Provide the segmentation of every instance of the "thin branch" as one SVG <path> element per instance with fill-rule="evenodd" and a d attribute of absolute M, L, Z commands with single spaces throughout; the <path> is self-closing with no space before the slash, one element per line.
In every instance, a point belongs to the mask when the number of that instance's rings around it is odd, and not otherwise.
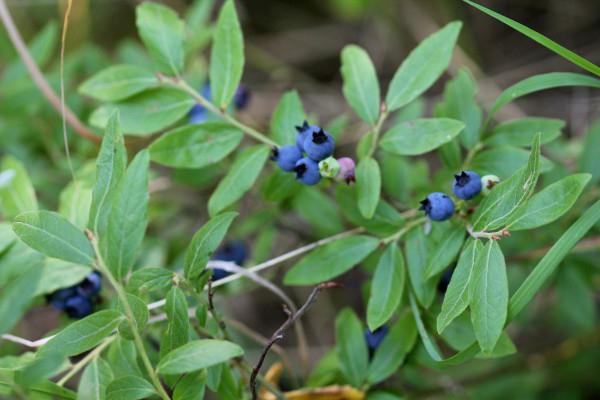
<path fill-rule="evenodd" d="M 468 225 L 467 228 L 469 235 L 476 239 L 483 238 L 491 240 L 499 240 L 503 237 L 507 237 L 511 235 L 508 229 L 504 229 L 497 231 L 493 232 L 479 231 L 474 231 L 472 226 Z"/>
<path fill-rule="evenodd" d="M 18 30 L 6 5 L 4 0 L 0 0 L 0 18 L 16 50 L 30 74 L 34 82 L 38 88 L 58 113 L 62 113 L 61 101 L 52 88 L 48 83 L 32 57 Z M 79 135 L 94 142 L 100 142 L 101 138 L 90 131 L 67 106 L 64 110 L 64 115 L 67 122 L 75 131 Z"/>
<path fill-rule="evenodd" d="M 252 399 L 257 400 L 257 393 L 256 389 L 257 377 L 263 364 L 269 350 L 275 343 L 283 338 L 285 333 L 289 328 L 295 322 L 316 302 L 318 296 L 322 290 L 340 286 L 334 282 L 326 282 L 320 284 L 313 288 L 313 290 L 304 304 L 297 312 L 293 313 L 286 307 L 284 307 L 284 312 L 288 315 L 288 319 L 276 330 L 265 347 L 256 365 L 253 369 L 249 383 L 252 394 Z"/>
<path fill-rule="evenodd" d="M 117 336 L 112 335 L 103 341 L 103 342 L 91 351 L 68 371 L 57 383 L 58 386 L 63 386 L 70 379 L 74 376 L 83 368 L 89 363 L 92 362 L 95 358 L 99 357 L 102 352 Z"/>

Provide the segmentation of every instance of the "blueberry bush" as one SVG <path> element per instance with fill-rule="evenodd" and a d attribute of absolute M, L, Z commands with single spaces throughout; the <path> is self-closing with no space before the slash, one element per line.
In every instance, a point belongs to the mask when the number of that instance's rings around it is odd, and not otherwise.
<path fill-rule="evenodd" d="M 561 134 L 565 121 L 535 116 L 504 121 L 496 113 L 522 96 L 559 87 L 600 88 L 599 67 L 529 28 L 470 1 L 465 1 L 573 62 L 585 71 L 544 73 L 526 78 L 503 90 L 486 108 L 476 100 L 477 83 L 466 66 L 454 71 L 430 114 L 423 109 L 422 96 L 443 76 L 450 63 L 463 23 L 451 22 L 420 42 L 399 66 L 385 89 L 369 54 L 357 44 L 345 45 L 339 58 L 343 94 L 354 115 L 323 122 L 317 113 L 307 113 L 296 89 L 283 93 L 266 128 L 253 124 L 247 108 L 256 98 L 242 81 L 245 54 L 243 33 L 234 1 L 227 0 L 217 7 L 212 1 L 196 1 L 184 16 L 157 2 L 137 4 L 135 24 L 142 45 L 124 44 L 118 63 L 91 49 L 65 60 L 48 77 L 50 94 L 68 77 L 84 76 L 76 96 L 66 93 L 68 104 L 60 107 L 66 124 L 84 138 L 61 157 L 60 137 L 51 132 L 41 144 L 50 154 L 50 161 L 32 158 L 30 151 L 2 139 L 0 251 L 0 393 L 3 398 L 44 399 L 302 399 L 393 400 L 428 393 L 468 371 L 506 365 L 519 354 L 514 338 L 535 319 L 534 298 L 557 296 L 550 308 L 562 310 L 575 334 L 596 327 L 593 294 L 597 281 L 598 241 L 591 235 L 600 233 L 600 127 L 596 122 L 583 142 L 573 148 Z M 32 101 L 30 118 L 55 111 L 31 96 L 36 87 L 27 74 L 48 62 L 61 28 L 52 22 L 23 50 L 30 58 L 10 63 L 3 76 L 2 131 L 19 130 L 18 110 Z M 285 304 L 273 329 L 266 325 L 251 329 L 228 315 L 220 306 L 225 297 L 244 310 L 255 289 L 269 292 L 269 303 Z M 342 291 L 355 302 L 336 301 L 331 328 L 336 343 L 310 355 L 310 325 L 311 308 L 323 296 L 333 298 Z M 54 320 L 50 332 L 21 332 L 18 321 L 41 310 Z M 292 232 L 299 222 L 311 228 L 286 252 L 277 231 L 286 225 Z M 343 142 L 351 119 L 363 130 L 354 152 Z M 2 20 L 18 50 L 18 38 L 4 2 L 0 1 Z M 63 189 L 40 177 L 54 173 L 69 182 Z M 484 394 L 453 393 L 458 398 L 485 398 Z M 300 296 L 289 296 L 292 287 L 305 287 Z M 76 115 L 85 115 L 91 103 L 87 127 Z M 60 124 L 35 128 L 62 131 Z M 344 281 L 344 274 L 352 274 L 353 286 Z M 283 279 L 276 272 L 288 266 Z"/>

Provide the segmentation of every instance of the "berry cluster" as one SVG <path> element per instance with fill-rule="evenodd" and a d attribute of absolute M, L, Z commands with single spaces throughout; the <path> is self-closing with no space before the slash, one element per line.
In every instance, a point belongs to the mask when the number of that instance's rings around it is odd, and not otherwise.
<path fill-rule="evenodd" d="M 245 243 L 240 240 L 227 242 L 223 246 L 216 251 L 212 259 L 218 261 L 225 261 L 232 262 L 239 266 L 243 265 L 248 255 L 248 249 Z M 225 270 L 217 268 L 213 270 L 212 280 L 214 281 L 222 279 L 231 274 L 231 273 Z"/>
<path fill-rule="evenodd" d="M 309 125 L 306 120 L 302 125 L 296 127 L 297 132 L 296 143 L 273 148 L 271 159 L 285 172 L 295 172 L 297 181 L 307 185 L 316 185 L 322 177 L 335 178 L 349 182 L 354 181 L 355 162 L 350 158 L 346 157 L 335 159 L 332 155 L 335 148 L 335 143 L 333 137 L 317 125 Z"/>
<path fill-rule="evenodd" d="M 494 175 L 487 175 L 482 178 L 476 172 L 470 171 L 462 171 L 454 176 L 454 181 L 452 185 L 452 191 L 457 198 L 464 200 L 470 200 L 483 192 L 485 196 L 489 191 L 500 179 Z M 421 205 L 419 209 L 423 211 L 432 221 L 443 221 L 451 218 L 455 210 L 454 202 L 451 197 L 444 193 L 440 192 L 433 192 L 420 202 Z"/>
<path fill-rule="evenodd" d="M 233 99 L 233 104 L 236 109 L 240 110 L 245 108 L 249 102 L 250 98 L 250 93 L 245 85 L 239 85 L 235 93 Z M 209 112 L 206 108 L 199 104 L 197 104 L 188 112 L 188 119 L 189 123 L 194 124 L 205 122 L 208 118 Z M 211 101 L 211 90 L 210 85 L 207 81 L 203 86 L 201 90 L 201 95 L 207 100 Z"/>
<path fill-rule="evenodd" d="M 53 307 L 66 312 L 69 317 L 77 319 L 82 318 L 90 314 L 94 311 L 94 303 L 101 289 L 101 276 L 98 272 L 94 271 L 83 280 L 74 286 L 57 290 L 48 296 L 48 301 Z"/>

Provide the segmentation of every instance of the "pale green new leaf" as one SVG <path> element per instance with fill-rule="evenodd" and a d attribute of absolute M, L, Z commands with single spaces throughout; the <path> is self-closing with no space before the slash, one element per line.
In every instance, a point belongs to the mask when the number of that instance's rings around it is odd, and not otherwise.
<path fill-rule="evenodd" d="M 419 119 L 398 124 L 385 133 L 380 143 L 380 147 L 388 152 L 399 155 L 419 155 L 429 152 L 450 141 L 460 133 L 465 126 L 463 122 L 457 120 L 445 118 L 432 118 L 428 119 Z"/>
<path fill-rule="evenodd" d="M 96 358 L 86 366 L 81 377 L 78 388 L 77 396 L 77 400 L 106 400 L 106 390 L 108 385 L 113 379 L 113 374 L 109 364 L 101 358 Z"/>
<path fill-rule="evenodd" d="M 257 145 L 248 147 L 239 152 L 234 161 L 227 174 L 219 184 L 209 199 L 208 205 L 209 215 L 214 216 L 234 203 L 242 197 L 244 193 L 251 189 L 254 183 L 258 177 L 269 155 L 270 151 L 269 147 L 262 145 Z"/>
<path fill-rule="evenodd" d="M 310 285 L 320 283 L 336 277 L 344 273 L 359 263 L 377 248 L 380 242 L 377 238 L 366 236 L 351 236 L 330 243 L 313 251 L 293 266 L 287 273 L 284 279 L 284 283 L 288 285 Z"/>
<path fill-rule="evenodd" d="M 84 233 L 59 214 L 47 211 L 34 211 L 21 214 L 16 217 L 13 223 L 13 227 L 14 231 L 22 241 L 32 248 L 48 256 L 75 263 L 87 265 L 92 263 L 95 255 L 92 247 Z"/>
<path fill-rule="evenodd" d="M 484 354 L 492 352 L 504 328 L 507 316 L 508 296 L 508 284 L 504 257 L 497 241 L 489 240 L 485 248 L 481 251 L 474 267 L 472 278 L 469 285 L 469 290 L 471 318 L 476 338 Z"/>
<path fill-rule="evenodd" d="M 183 22 L 173 10 L 165 6 L 155 3 L 149 2 L 145 2 L 136 7 L 136 25 L 141 38 L 153 59 L 157 64 L 160 71 L 172 76 L 177 76 L 182 72 L 184 61 L 184 51 L 183 44 L 185 36 L 185 27 Z"/>
<path fill-rule="evenodd" d="M 213 42 L 210 61 L 210 71 L 211 93 L 214 104 L 221 109 L 226 109 L 231 101 L 240 82 L 242 76 L 244 64 L 244 45 L 242 32 L 233 0 L 229 0 L 222 6 L 213 35 Z"/>
<path fill-rule="evenodd" d="M 392 243 L 386 249 L 380 258 L 375 271 L 371 285 L 371 289 L 367 307 L 367 322 L 370 330 L 373 331 L 388 321 L 397 309 L 402 299 L 406 275 L 404 261 L 401 251 L 396 244 Z"/>
<path fill-rule="evenodd" d="M 22 163 L 14 157 L 7 155 L 3 160 L 0 169 L 0 205 L 2 213 L 7 220 L 11 220 L 19 214 L 28 211 L 34 211 L 38 209 L 37 201 L 34 190 L 26 170 Z"/>
<path fill-rule="evenodd" d="M 354 312 L 350 308 L 346 308 L 339 312 L 335 322 L 336 332 L 336 349 L 339 361 L 339 367 L 346 380 L 354 387 L 360 387 L 364 382 L 367 376 L 368 370 L 368 351 L 364 336 L 362 324 Z"/>
<path fill-rule="evenodd" d="M 370 219 L 374 216 L 379 200 L 381 189 L 381 174 L 379 166 L 376 160 L 370 157 L 368 157 L 361 160 L 358 164 L 356 170 L 356 183 L 358 199 L 358 207 L 363 217 Z"/>
<path fill-rule="evenodd" d="M 158 79 L 155 75 L 143 68 L 133 65 L 122 64 L 109 67 L 100 71 L 93 76 L 82 83 L 78 89 L 79 93 L 95 98 L 102 101 L 116 101 L 125 99 L 133 95 L 158 85 Z"/>
<path fill-rule="evenodd" d="M 162 358 L 157 367 L 157 371 L 161 374 L 179 374 L 191 372 L 225 362 L 232 358 L 241 356 L 245 353 L 242 348 L 234 343 L 222 340 L 208 339 L 197 340 L 192 341 L 170 352 Z"/>
<path fill-rule="evenodd" d="M 222 122 L 213 121 L 200 124 L 193 124 L 177 128 L 162 135 L 149 146 L 151 160 L 164 165 L 177 168 L 201 168 L 220 161 L 233 151 L 239 144 L 243 137 L 243 133 L 230 125 Z"/>
<path fill-rule="evenodd" d="M 92 272 L 91 267 L 77 264 L 49 257 L 43 260 L 43 265 L 41 268 L 41 278 L 34 295 L 43 295 L 51 293 L 59 289 L 76 285 Z"/>
<path fill-rule="evenodd" d="M 203 400 L 205 397 L 206 375 L 206 371 L 202 370 L 197 372 L 186 374 L 177 384 L 173 393 L 173 400 Z"/>
<path fill-rule="evenodd" d="M 379 119 L 380 103 L 380 92 L 376 72 L 372 62 L 367 52 L 358 46 L 354 45 L 348 45 L 341 51 L 341 72 L 343 79 L 343 92 L 347 101 L 358 115 L 365 121 L 374 126 Z"/>
<path fill-rule="evenodd" d="M 564 121 L 557 119 L 534 117 L 527 117 L 501 123 L 493 128 L 489 137 L 483 142 L 487 145 L 491 146 L 506 145 L 526 147 L 530 146 L 536 134 L 541 134 L 540 144 L 545 144 L 557 138 L 560 134 L 565 125 Z"/>
<path fill-rule="evenodd" d="M 132 294 L 128 293 L 126 295 L 128 303 L 133 315 L 133 321 L 138 332 L 141 334 L 147 323 L 149 318 L 149 312 L 147 304 L 140 298 Z M 118 328 L 119 333 L 122 338 L 130 340 L 134 340 L 134 334 L 129 321 L 123 321 Z M 117 307 L 123 315 L 128 315 L 124 304 L 119 300 Z"/>
<path fill-rule="evenodd" d="M 217 248 L 225 236 L 233 220 L 239 214 L 234 212 L 227 212 L 216 216 L 211 219 L 199 230 L 195 233 L 189 246 L 186 252 L 184 264 L 184 274 L 186 278 L 191 279 L 198 277 L 204 269 L 212 254 Z"/>
<path fill-rule="evenodd" d="M 146 380 L 138 376 L 132 375 L 129 375 L 120 377 L 111 382 L 106 389 L 106 400 L 137 400 L 149 398 L 156 394 L 155 390 L 152 384 Z"/>
<path fill-rule="evenodd" d="M 293 90 L 287 92 L 282 96 L 273 112 L 270 123 L 270 128 L 271 136 L 276 143 L 283 144 L 288 144 L 295 143 L 297 133 L 296 126 L 301 126 L 306 117 L 302 102 L 297 91 Z"/>
<path fill-rule="evenodd" d="M 75 180 L 68 185 L 61 193 L 59 201 L 59 213 L 66 217 L 68 220 L 78 228 L 82 230 L 86 227 L 89 220 L 89 213 L 92 200 L 93 189 L 89 184 L 81 180 Z"/>
<path fill-rule="evenodd" d="M 408 56 L 397 70 L 390 84 L 386 97 L 386 104 L 389 111 L 395 110 L 411 102 L 428 89 L 440 76 L 450 63 L 454 47 L 462 24 L 458 22 L 451 22 L 440 30 L 434 33 L 420 43 Z"/>
<path fill-rule="evenodd" d="M 576 201 L 591 177 L 591 174 L 576 174 L 564 178 L 548 186 L 538 193 L 535 194 L 528 200 L 518 218 L 513 221 L 508 227 L 512 230 L 518 230 L 531 229 L 545 225 L 557 219 L 569 210 Z"/>
<path fill-rule="evenodd" d="M 189 329 L 190 327 L 188 315 L 188 305 L 185 295 L 181 289 L 173 286 L 167 295 L 165 311 L 167 315 L 167 326 L 163 333 L 161 341 L 160 350 L 161 358 L 173 350 L 182 346 L 188 342 L 189 338 Z"/>

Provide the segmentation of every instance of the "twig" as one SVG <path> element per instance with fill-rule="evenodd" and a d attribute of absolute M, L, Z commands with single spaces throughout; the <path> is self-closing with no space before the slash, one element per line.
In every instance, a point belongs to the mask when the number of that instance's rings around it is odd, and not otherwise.
<path fill-rule="evenodd" d="M 288 315 L 288 319 L 274 333 L 265 347 L 256 365 L 253 369 L 250 380 L 250 387 L 252 394 L 252 399 L 257 400 L 256 379 L 269 350 L 275 343 L 283 338 L 287 329 L 305 313 L 306 313 L 316 300 L 321 290 L 340 286 L 334 282 L 326 282 L 318 285 L 313 289 L 307 300 L 301 308 L 296 313 L 292 313 L 287 307 L 284 307 L 284 312 Z"/>
<path fill-rule="evenodd" d="M 89 363 L 99 356 L 104 349 L 117 337 L 113 335 L 104 340 L 103 342 L 91 351 L 68 371 L 57 383 L 58 386 L 62 386 L 70 379 L 74 376 L 83 368 Z"/>
<path fill-rule="evenodd" d="M 468 225 L 467 228 L 469 235 L 476 239 L 483 238 L 493 240 L 499 240 L 503 237 L 511 236 L 508 229 L 503 229 L 498 231 L 492 232 L 479 231 L 475 232 L 472 226 Z"/>
<path fill-rule="evenodd" d="M 217 324 L 223 335 L 226 340 L 230 340 L 230 336 L 225 323 L 220 317 L 214 306 L 213 298 L 214 296 L 214 291 L 212 285 L 212 279 L 208 281 L 208 288 L 207 292 L 208 302 L 208 310 Z"/>
<path fill-rule="evenodd" d="M 61 115 L 61 101 L 52 88 L 48 83 L 32 57 L 18 30 L 6 5 L 4 0 L 0 0 L 0 18 L 16 50 L 30 74 L 35 84 L 57 112 Z M 94 142 L 100 142 L 101 138 L 90 131 L 67 106 L 65 107 L 64 114 L 66 121 L 75 131 L 79 135 Z"/>

